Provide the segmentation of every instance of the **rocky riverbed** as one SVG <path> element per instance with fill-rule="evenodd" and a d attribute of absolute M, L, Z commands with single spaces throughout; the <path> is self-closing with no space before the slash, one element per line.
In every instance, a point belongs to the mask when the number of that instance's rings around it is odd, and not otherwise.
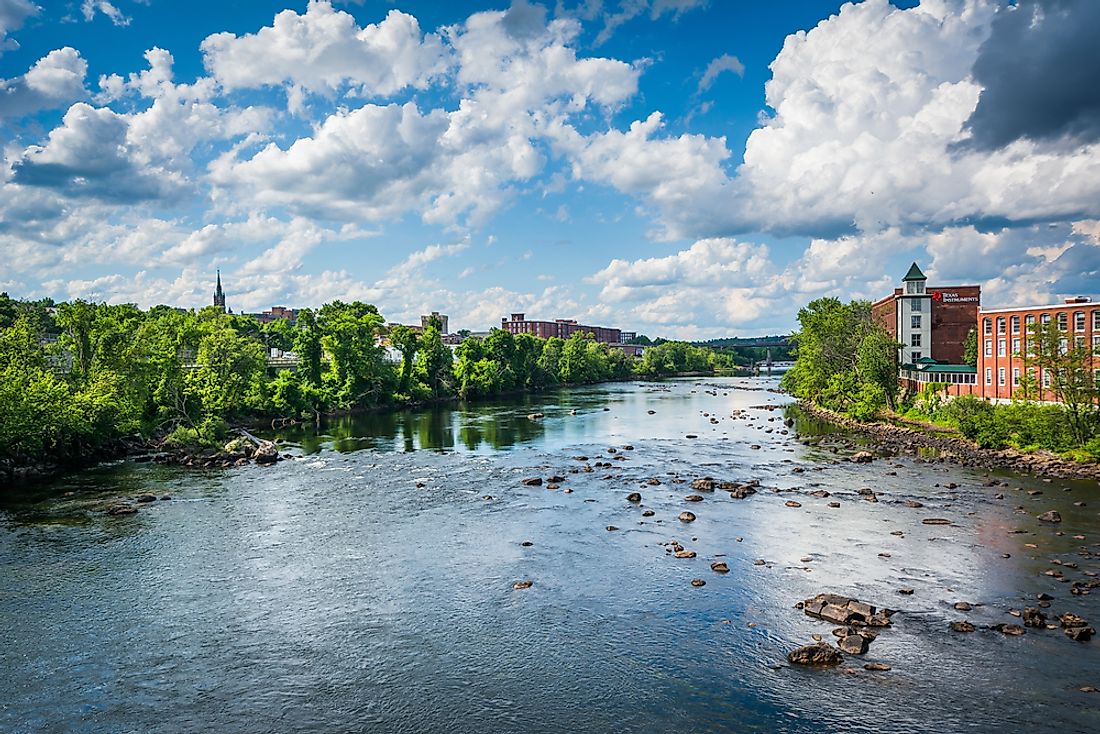
<path fill-rule="evenodd" d="M 128 462 L 72 476 L 0 506 L 1 614 L 13 624 L 0 664 L 0 685 L 14 693 L 0 715 L 4 730 L 150 730 L 169 718 L 183 731 L 342 730 L 352 722 L 373 730 L 550 731 L 1003 731 L 1042 726 L 1070 732 L 1097 729 L 1100 657 L 1094 637 L 1100 546 L 1097 483 L 971 468 L 903 452 L 888 457 L 861 438 L 787 413 L 790 401 L 767 382 L 707 380 L 566 391 L 544 400 L 400 417 L 389 423 L 323 425 L 315 435 L 287 432 L 265 436 L 296 459 L 271 466 L 190 467 Z M 102 508 L 113 501 L 140 505 L 136 514 L 107 516 Z"/>

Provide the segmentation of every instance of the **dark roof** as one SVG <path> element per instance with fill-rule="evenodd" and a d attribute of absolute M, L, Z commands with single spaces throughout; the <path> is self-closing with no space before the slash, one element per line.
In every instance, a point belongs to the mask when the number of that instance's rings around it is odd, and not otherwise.
<path fill-rule="evenodd" d="M 914 261 L 906 274 L 903 278 L 902 281 L 926 280 L 926 277 Z"/>
<path fill-rule="evenodd" d="M 921 364 L 915 365 L 911 363 L 902 364 L 900 369 L 916 371 L 927 373 L 955 373 L 972 374 L 977 372 L 976 367 L 968 365 L 948 364 Z"/>

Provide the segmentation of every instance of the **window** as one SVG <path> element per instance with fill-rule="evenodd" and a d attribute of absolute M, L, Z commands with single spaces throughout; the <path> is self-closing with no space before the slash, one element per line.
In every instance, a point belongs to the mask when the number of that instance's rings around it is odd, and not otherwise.
<path fill-rule="evenodd" d="M 990 339 L 985 340 L 984 353 L 985 357 L 992 357 L 992 347 L 993 341 Z"/>
<path fill-rule="evenodd" d="M 1096 352 L 1099 357 L 1100 355 L 1100 334 L 1094 334 L 1092 340 L 1094 352 Z"/>
<path fill-rule="evenodd" d="M 1021 338 L 1012 338 L 1012 354 L 1017 355 L 1021 353 Z"/>
<path fill-rule="evenodd" d="M 1086 319 L 1084 311 L 1079 311 L 1074 313 L 1074 331 L 1080 332 L 1085 330 L 1086 326 Z"/>
<path fill-rule="evenodd" d="M 1092 327 L 1094 331 L 1100 331 L 1100 310 L 1093 310 L 1092 313 Z"/>
<path fill-rule="evenodd" d="M 1044 387 L 1050 387 L 1051 383 L 1051 375 L 1049 369 L 1042 369 L 1042 383 Z"/>
<path fill-rule="evenodd" d="M 915 364 L 921 357 L 921 353 L 919 350 L 911 351 L 911 362 Z"/>
<path fill-rule="evenodd" d="M 983 321 L 983 331 L 984 335 L 992 335 L 992 320 L 986 317 Z"/>
<path fill-rule="evenodd" d="M 1020 331 L 1020 316 L 1012 316 L 1010 319 L 1010 326 L 1012 334 L 1018 334 Z"/>
<path fill-rule="evenodd" d="M 1028 328 L 1035 323 L 1035 316 L 1030 314 L 1025 317 L 1025 322 Z"/>
<path fill-rule="evenodd" d="M 1004 367 L 998 368 L 998 384 L 1002 386 L 1006 384 L 1006 371 Z"/>
<path fill-rule="evenodd" d="M 911 301 L 911 311 L 915 313 L 922 313 L 924 309 L 923 308 L 924 299 L 916 299 Z"/>
<path fill-rule="evenodd" d="M 1006 333 L 1006 323 L 1004 317 L 998 317 L 997 322 L 997 334 L 1002 335 Z"/>
<path fill-rule="evenodd" d="M 998 356 L 1002 357 L 1006 356 L 1006 339 L 998 339 Z"/>
<path fill-rule="evenodd" d="M 1068 339 L 1064 337 L 1059 339 L 1059 354 L 1063 355 L 1067 354 L 1069 350 L 1068 343 Z"/>
<path fill-rule="evenodd" d="M 911 328 L 916 329 L 921 329 L 921 315 L 911 315 Z"/>
<path fill-rule="evenodd" d="M 1059 330 L 1064 331 L 1068 331 L 1068 315 L 1064 312 L 1057 314 L 1057 326 Z"/>
<path fill-rule="evenodd" d="M 987 367 L 985 371 L 985 385 L 992 385 L 992 368 Z"/>
<path fill-rule="evenodd" d="M 1085 341 L 1085 336 L 1081 335 L 1076 335 L 1074 338 L 1074 343 L 1075 349 L 1080 350 L 1084 349 L 1086 344 Z"/>
<path fill-rule="evenodd" d="M 1049 324 L 1051 320 L 1050 314 L 1043 314 L 1040 316 L 1040 320 L 1043 325 Z"/>
<path fill-rule="evenodd" d="M 1019 386 L 1020 382 L 1020 368 L 1013 368 L 1012 378 L 1012 382 L 1013 386 Z"/>
<path fill-rule="evenodd" d="M 917 333 L 911 335 L 911 347 L 918 347 L 922 346 L 921 343 L 921 334 Z"/>

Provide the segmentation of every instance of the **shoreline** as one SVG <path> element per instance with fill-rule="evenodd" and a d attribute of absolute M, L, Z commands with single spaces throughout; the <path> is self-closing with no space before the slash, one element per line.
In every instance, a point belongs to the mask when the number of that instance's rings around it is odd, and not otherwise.
<path fill-rule="evenodd" d="M 223 444 L 219 446 L 170 447 L 163 444 L 163 439 L 133 436 L 118 439 L 90 454 L 61 462 L 45 460 L 20 460 L 13 458 L 0 459 L 0 491 L 8 486 L 28 485 L 49 480 L 66 473 L 89 469 L 106 462 L 128 460 L 201 468 L 226 468 L 255 460 L 252 452 L 227 452 L 224 447 L 237 441 L 243 430 L 275 431 L 282 427 L 314 423 L 313 419 L 289 419 L 284 416 L 246 416 L 235 422 Z M 525 395 L 539 395 L 554 389 L 567 389 L 612 383 L 633 382 L 658 382 L 669 379 L 715 377 L 715 372 L 686 372 L 654 377 L 638 375 L 589 383 L 567 383 L 537 390 L 515 390 L 484 397 L 462 399 L 457 395 L 407 403 L 359 407 L 322 413 L 317 417 L 322 420 L 346 416 L 364 415 L 425 409 L 464 401 L 475 403 L 490 400 L 515 398 Z M 271 447 L 264 456 L 270 456 L 272 448 L 278 458 L 255 462 L 270 465 L 285 458 L 278 450 L 278 443 L 263 441 Z"/>
<path fill-rule="evenodd" d="M 1100 464 L 1087 464 L 1070 460 L 1049 452 L 1026 452 L 1016 449 L 985 449 L 966 439 L 953 435 L 935 435 L 928 430 L 922 430 L 880 421 L 863 422 L 841 415 L 804 401 L 800 401 L 794 404 L 805 414 L 873 438 L 876 442 L 875 448 L 884 448 L 900 453 L 919 454 L 921 450 L 935 450 L 942 459 L 962 466 L 990 470 L 1008 470 L 1048 478 L 1088 480 L 1100 480 Z"/>

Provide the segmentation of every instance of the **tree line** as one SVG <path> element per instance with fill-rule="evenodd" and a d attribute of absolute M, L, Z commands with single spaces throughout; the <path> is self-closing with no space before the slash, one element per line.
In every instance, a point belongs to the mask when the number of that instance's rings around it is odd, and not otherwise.
<path fill-rule="evenodd" d="M 253 317 L 221 313 L 220 309 L 182 310 L 161 305 L 145 310 L 129 304 L 25 302 L 0 294 L 0 460 L 46 455 L 59 463 L 93 455 L 124 436 L 158 437 L 179 445 L 212 445 L 224 439 L 229 422 L 269 417 L 314 418 L 333 412 L 406 405 L 456 398 L 475 398 L 631 377 L 657 377 L 687 372 L 710 372 L 723 361 L 710 350 L 675 341 L 650 347 L 639 360 L 577 331 L 567 339 L 546 339 L 494 329 L 485 338 L 469 337 L 451 351 L 435 319 L 420 331 L 401 325 L 389 326 L 374 304 L 331 302 L 315 310 L 301 309 L 295 324 L 281 319 L 262 324 Z M 293 369 L 273 370 L 268 363 L 269 348 L 293 352 L 298 359 Z M 395 362 L 387 356 L 387 340 L 401 357 Z"/>

